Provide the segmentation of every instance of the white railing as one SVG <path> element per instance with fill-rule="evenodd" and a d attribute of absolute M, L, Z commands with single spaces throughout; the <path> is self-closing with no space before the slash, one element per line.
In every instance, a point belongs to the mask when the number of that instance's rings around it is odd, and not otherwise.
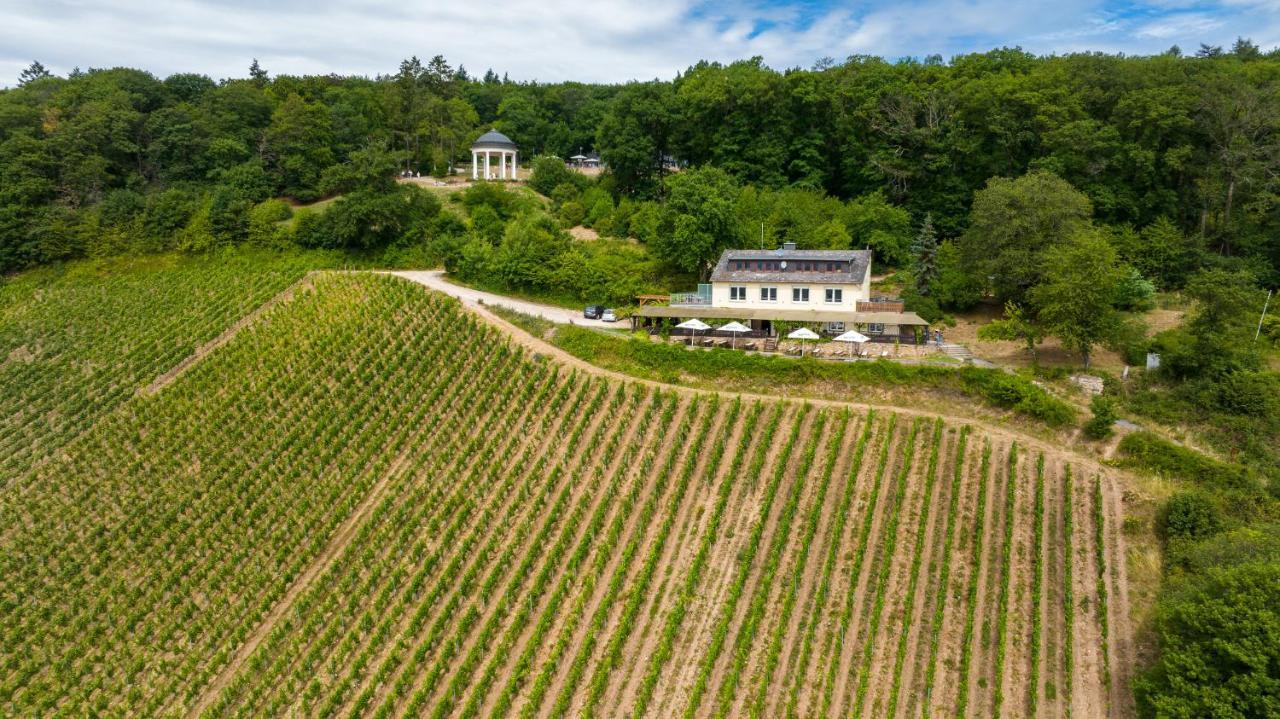
<path fill-rule="evenodd" d="M 696 292 L 671 293 L 670 297 L 669 304 L 673 305 L 692 306 L 711 306 L 712 288 L 710 284 L 700 283 Z"/>
<path fill-rule="evenodd" d="M 671 293 L 669 304 L 673 306 L 711 306 L 711 297 L 694 292 L 686 292 L 684 293 Z"/>

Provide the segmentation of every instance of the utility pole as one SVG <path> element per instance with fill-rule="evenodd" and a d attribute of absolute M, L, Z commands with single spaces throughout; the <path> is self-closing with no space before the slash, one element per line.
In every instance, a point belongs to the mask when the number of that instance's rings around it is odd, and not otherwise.
<path fill-rule="evenodd" d="M 1261 328 L 1269 307 L 1269 302 L 1273 294 L 1274 290 L 1268 290 L 1268 294 L 1261 314 L 1255 335 L 1255 344 L 1260 336 Z"/>
<path fill-rule="evenodd" d="M 761 224 L 760 247 L 762 251 L 764 248 L 764 240 L 765 224 L 762 220 Z"/>

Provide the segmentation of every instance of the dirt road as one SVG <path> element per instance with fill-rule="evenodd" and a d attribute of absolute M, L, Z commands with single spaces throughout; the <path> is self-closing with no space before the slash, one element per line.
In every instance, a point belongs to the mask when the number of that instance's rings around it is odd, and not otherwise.
<path fill-rule="evenodd" d="M 581 310 L 560 308 L 486 292 L 454 284 L 446 279 L 442 270 L 430 270 L 428 271 L 398 271 L 390 273 L 459 299 L 467 306 L 474 307 L 481 305 L 496 305 L 561 324 L 573 324 L 581 326 L 605 328 L 625 328 L 627 324 L 585 319 Z"/>

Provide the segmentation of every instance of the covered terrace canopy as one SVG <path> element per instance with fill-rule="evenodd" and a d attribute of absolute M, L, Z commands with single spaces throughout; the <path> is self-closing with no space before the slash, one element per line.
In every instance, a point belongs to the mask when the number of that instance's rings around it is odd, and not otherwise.
<path fill-rule="evenodd" d="M 633 317 L 688 319 L 725 319 L 823 323 L 834 322 L 861 324 L 880 324 L 906 326 L 929 326 L 927 322 L 914 312 L 858 312 L 823 310 L 786 310 L 693 306 L 642 306 L 633 313 Z"/>

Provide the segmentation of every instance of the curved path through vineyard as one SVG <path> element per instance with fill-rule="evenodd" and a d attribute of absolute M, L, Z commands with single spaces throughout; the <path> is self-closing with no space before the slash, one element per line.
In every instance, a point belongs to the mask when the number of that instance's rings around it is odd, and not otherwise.
<path fill-rule="evenodd" d="M 459 285 L 448 280 L 443 270 L 428 270 L 426 271 L 398 271 L 391 273 L 461 300 L 467 307 L 479 307 L 485 304 L 501 306 L 511 310 L 539 317 L 560 324 L 575 324 L 581 326 L 604 328 L 617 328 L 619 323 L 609 323 L 598 320 L 585 319 L 581 310 L 563 308 L 501 295 Z"/>
<path fill-rule="evenodd" d="M 1094 458 L 1067 450 L 1034 436 L 1013 431 L 1004 426 L 968 416 L 954 415 L 932 410 L 883 404 L 733 391 L 716 392 L 640 378 L 604 368 L 581 359 L 523 330 L 485 308 L 484 304 L 497 304 L 522 312 L 528 307 L 534 312 L 556 310 L 563 319 L 545 318 L 564 324 L 571 323 L 617 329 L 616 325 L 578 319 L 574 312 L 460 287 L 443 279 L 443 270 L 427 271 L 393 271 L 384 273 L 397 276 L 450 295 L 461 301 L 462 305 L 494 327 L 503 331 L 516 343 L 539 355 L 550 356 L 559 362 L 591 374 L 614 380 L 636 383 L 686 395 L 705 396 L 715 394 L 729 398 L 738 397 L 745 400 L 782 401 L 834 408 L 846 408 L 859 410 L 882 409 L 914 417 L 939 418 L 958 424 L 968 424 L 982 428 L 988 435 L 1017 440 L 1021 444 L 1046 452 L 1046 457 L 1067 458 L 1096 472 L 1113 472 L 1113 468 L 1103 466 Z"/>

